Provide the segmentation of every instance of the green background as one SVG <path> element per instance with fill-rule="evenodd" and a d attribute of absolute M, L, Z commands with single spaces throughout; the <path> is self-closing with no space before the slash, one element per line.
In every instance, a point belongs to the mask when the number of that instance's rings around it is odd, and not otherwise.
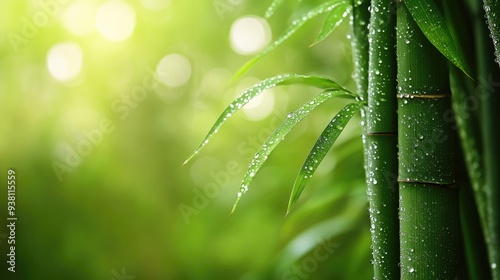
<path fill-rule="evenodd" d="M 284 217 L 289 195 L 296 175 L 319 134 L 346 101 L 329 101 L 298 125 L 274 152 L 257 176 L 232 217 L 228 219 L 241 180 L 253 154 L 265 138 L 287 114 L 317 94 L 317 90 L 302 86 L 284 86 L 263 94 L 274 96 L 274 112 L 262 120 L 254 121 L 240 112 L 227 122 L 204 150 L 184 167 L 183 162 L 199 143 L 222 111 L 243 87 L 265 78 L 284 73 L 316 74 L 328 76 L 350 89 L 354 88 L 348 20 L 344 22 L 327 40 L 310 48 L 324 20 L 319 18 L 307 24 L 288 41 L 257 64 L 239 83 L 229 84 L 231 75 L 252 56 L 236 54 L 229 44 L 230 27 L 235 20 L 248 15 L 263 16 L 270 1 L 231 0 L 203 1 L 169 1 L 166 9 L 155 11 L 147 10 L 141 1 L 126 1 L 136 13 L 136 25 L 131 37 L 121 42 L 109 42 L 95 31 L 85 36 L 76 36 L 66 30 L 62 19 L 66 10 L 79 0 L 57 2 L 58 9 L 45 26 L 37 28 L 34 36 L 15 48 L 10 40 L 12 34 L 22 34 L 24 21 L 43 10 L 40 5 L 51 1 L 1 1 L 0 6 L 0 165 L 2 190 L 0 194 L 0 273 L 3 279 L 168 279 L 371 279 L 369 226 L 358 115 L 353 119 L 323 162 L 291 214 Z M 174 88 L 158 84 L 124 116 L 112 109 L 114 102 L 127 95 L 149 75 L 147 69 L 155 69 L 161 59 L 174 52 L 189 59 L 191 73 L 188 83 Z M 62 42 L 73 42 L 79 45 L 83 53 L 82 71 L 74 81 L 62 82 L 52 77 L 47 67 L 47 55 L 51 47 Z M 8 273 L 6 261 L 7 171 L 10 167 L 16 171 L 16 274 Z M 274 40 L 295 18 L 322 1 L 286 1 L 269 21 Z M 73 166 L 67 165 L 68 147 L 74 150 L 104 122 L 113 127 L 95 139 L 88 152 Z M 53 167 L 56 162 L 68 166 L 60 181 Z M 92 1 L 98 6 L 105 1 Z"/>

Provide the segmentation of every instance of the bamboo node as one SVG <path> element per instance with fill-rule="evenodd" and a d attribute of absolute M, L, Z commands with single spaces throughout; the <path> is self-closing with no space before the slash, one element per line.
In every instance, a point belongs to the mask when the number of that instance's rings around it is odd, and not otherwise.
<path fill-rule="evenodd" d="M 412 180 L 408 178 L 404 179 L 400 178 L 397 179 L 398 183 L 409 183 L 416 184 L 429 185 L 433 185 L 437 187 L 444 188 L 453 189 L 457 189 L 458 187 L 458 185 L 454 183 L 450 184 L 451 183 L 445 183 L 429 182 L 418 180 Z"/>
<path fill-rule="evenodd" d="M 398 135 L 397 132 L 369 132 L 365 133 L 365 136 L 396 136 Z"/>
<path fill-rule="evenodd" d="M 451 96 L 451 94 L 398 94 L 397 97 L 399 99 L 412 99 L 416 98 L 417 99 L 431 99 L 450 98 Z"/>

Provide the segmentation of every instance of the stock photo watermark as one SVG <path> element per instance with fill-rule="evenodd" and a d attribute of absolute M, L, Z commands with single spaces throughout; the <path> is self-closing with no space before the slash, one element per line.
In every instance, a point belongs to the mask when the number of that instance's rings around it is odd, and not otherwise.
<path fill-rule="evenodd" d="M 16 224 L 17 220 L 16 207 L 16 181 L 17 179 L 15 170 L 9 169 L 7 172 L 7 209 L 6 227 L 8 231 L 7 238 L 7 263 L 8 265 L 7 270 L 12 273 L 16 272 Z"/>
<path fill-rule="evenodd" d="M 236 7 L 242 4 L 244 0 L 215 0 L 213 3 L 214 8 L 220 20 L 224 19 L 226 14 L 232 12 L 236 9 Z"/>
<path fill-rule="evenodd" d="M 302 280 L 309 279 L 313 273 L 317 270 L 321 263 L 324 262 L 332 256 L 336 248 L 340 247 L 340 244 L 332 242 L 329 238 L 328 240 L 320 240 L 319 245 L 310 253 L 298 263 L 289 268 L 283 273 L 282 280 Z"/>
<path fill-rule="evenodd" d="M 58 150 L 60 160 L 52 162 L 52 167 L 59 181 L 62 182 L 65 174 L 73 172 L 82 162 L 84 158 L 91 154 L 94 148 L 102 143 L 105 136 L 113 132 L 117 126 L 108 118 L 104 118 L 99 123 L 97 128 L 82 131 L 76 140 L 76 144 L 72 145 L 65 143 L 61 144 Z M 153 91 L 159 82 L 156 77 L 152 68 L 148 67 L 146 69 L 147 74 L 143 79 L 141 84 L 134 86 L 130 92 L 123 94 L 112 102 L 111 107 L 111 111 L 116 114 L 121 121 L 125 120 L 130 114 L 131 110 L 137 108 L 140 102 L 145 100 L 149 92 Z"/>
<path fill-rule="evenodd" d="M 112 276 L 111 280 L 131 280 L 135 279 L 135 276 L 134 276 L 127 274 L 126 269 L 125 267 L 122 267 L 120 272 L 119 273 L 116 269 L 112 269 L 111 272 Z"/>
<path fill-rule="evenodd" d="M 209 175 L 213 181 L 206 184 L 203 188 L 193 187 L 192 191 L 194 195 L 190 204 L 180 203 L 178 207 L 185 222 L 189 224 L 193 215 L 197 215 L 210 204 L 210 199 L 214 199 L 219 195 L 221 190 L 228 185 L 232 178 L 241 174 L 245 166 L 243 166 L 238 162 L 233 160 L 227 163 L 224 170 L 218 172 L 210 171 Z M 250 136 L 244 141 L 237 146 L 237 151 L 239 155 L 251 159 L 251 158 L 263 142 L 271 135 L 273 130 L 279 123 L 285 119 L 284 110 L 276 110 L 271 118 L 267 127 L 262 128 L 256 133 Z"/>
<path fill-rule="evenodd" d="M 26 16 L 21 19 L 20 25 L 20 30 L 16 32 L 9 32 L 7 36 L 11 45 L 11 46 L 15 53 L 18 53 L 23 46 L 29 43 L 30 40 L 36 37 L 40 29 L 46 27 L 54 18 L 58 16 L 64 6 L 68 4 L 72 0 L 49 0 L 47 1 L 41 1 L 39 5 L 39 9 L 30 16 Z"/>

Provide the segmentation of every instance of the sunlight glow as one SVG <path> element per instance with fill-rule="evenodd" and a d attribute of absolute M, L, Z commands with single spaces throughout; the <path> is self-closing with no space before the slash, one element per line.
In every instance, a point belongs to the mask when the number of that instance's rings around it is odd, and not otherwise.
<path fill-rule="evenodd" d="M 159 11 L 163 10 L 169 6 L 170 4 L 170 0 L 141 0 L 141 4 L 147 9 L 151 11 Z"/>
<path fill-rule="evenodd" d="M 96 26 L 101 35 L 106 39 L 113 42 L 119 42 L 128 39 L 132 34 L 134 30 L 136 22 L 136 16 L 132 7 L 128 4 L 120 0 L 111 0 L 104 3 L 98 10 L 96 18 Z"/>
<path fill-rule="evenodd" d="M 242 110 L 246 118 L 253 121 L 258 121 L 263 119 L 269 116 L 272 112 L 275 106 L 275 98 L 272 89 L 270 89 L 254 98 L 243 107 Z M 237 85 L 236 90 L 238 96 L 241 92 L 259 82 L 256 78 L 249 77 L 244 79 Z"/>
<path fill-rule="evenodd" d="M 230 41 L 232 49 L 238 54 L 247 55 L 254 54 L 262 49 L 269 44 L 271 37 L 271 30 L 267 21 L 261 18 L 253 16 L 245 16 L 247 17 L 242 17 L 236 20 L 233 24 L 230 31 Z"/>
<path fill-rule="evenodd" d="M 81 70 L 82 66 L 82 51 L 79 45 L 75 43 L 71 42 L 65 42 L 53 46 L 49 51 L 47 57 L 47 66 L 50 73 L 53 77 L 61 81 L 67 81 L 72 79 L 78 76 Z"/>
<path fill-rule="evenodd" d="M 65 12 L 62 19 L 64 25 L 67 30 L 73 34 L 79 36 L 84 36 L 88 35 L 94 31 L 95 27 L 95 20 L 98 7 L 97 5 L 91 2 L 76 2 L 71 4 Z"/>
<path fill-rule="evenodd" d="M 167 86 L 172 87 L 177 87 L 181 86 L 187 82 L 190 78 L 191 74 L 191 64 L 187 58 L 179 54 L 170 54 L 162 58 L 158 64 L 156 70 L 156 76 L 160 82 Z"/>

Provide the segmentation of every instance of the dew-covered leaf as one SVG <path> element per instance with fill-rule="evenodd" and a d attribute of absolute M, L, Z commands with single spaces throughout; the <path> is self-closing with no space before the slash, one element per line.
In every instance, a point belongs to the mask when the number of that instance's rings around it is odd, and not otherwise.
<path fill-rule="evenodd" d="M 291 26 L 288 27 L 281 36 L 256 56 L 254 57 L 240 68 L 233 77 L 232 80 L 236 80 L 240 77 L 259 60 L 280 45 L 298 30 L 302 26 L 307 22 L 315 17 L 325 13 L 329 12 L 344 1 L 338 0 L 334 1 L 329 1 L 309 11 L 304 15 L 300 18 L 297 19 L 292 22 Z"/>
<path fill-rule="evenodd" d="M 337 28 L 350 13 L 352 9 L 351 1 L 343 1 L 337 6 L 333 9 L 327 17 L 319 34 L 316 39 L 311 45 L 315 45 L 323 40 Z"/>
<path fill-rule="evenodd" d="M 330 122 L 320 136 L 306 159 L 298 175 L 292 190 L 288 206 L 287 215 L 300 196 L 305 186 L 313 175 L 317 168 L 339 136 L 353 115 L 359 110 L 362 105 L 358 103 L 350 103 L 343 108 Z"/>
<path fill-rule="evenodd" d="M 486 14 L 488 24 L 490 32 L 490 36 L 492 39 L 495 50 L 496 60 L 497 64 L 500 65 L 500 1 L 496 0 L 484 0 L 484 10 Z"/>
<path fill-rule="evenodd" d="M 480 144 L 479 140 L 481 136 L 478 129 L 480 126 L 474 114 L 471 114 L 469 106 L 467 102 L 471 96 L 466 83 L 467 81 L 462 73 L 455 69 L 450 69 L 450 86 L 452 94 L 452 105 L 460 139 L 461 146 L 464 153 L 465 162 L 471 183 L 476 199 L 478 212 L 483 226 L 487 225 L 487 212 L 485 203 L 486 199 L 483 161 L 481 153 Z"/>
<path fill-rule="evenodd" d="M 237 199 L 233 207 L 231 214 L 233 213 L 242 195 L 246 193 L 251 182 L 256 174 L 267 159 L 270 154 L 293 128 L 316 108 L 321 104 L 334 97 L 342 97 L 353 98 L 351 94 L 347 92 L 339 90 L 327 90 L 303 105 L 297 110 L 288 114 L 286 119 L 280 124 L 264 142 L 254 156 L 243 179 L 239 192 L 238 191 Z"/>
<path fill-rule="evenodd" d="M 274 0 L 268 8 L 265 14 L 265 17 L 268 18 L 269 18 L 274 14 L 278 7 L 284 0 Z"/>
<path fill-rule="evenodd" d="M 456 44 L 444 17 L 440 11 L 434 0 L 405 0 L 404 2 L 406 5 L 413 18 L 423 33 L 432 44 L 450 61 L 470 77 L 470 72 L 466 62 L 459 48 Z"/>
<path fill-rule="evenodd" d="M 226 120 L 246 104 L 252 99 L 261 93 L 270 88 L 282 85 L 301 84 L 312 86 L 322 89 L 339 90 L 343 90 L 347 92 L 347 90 L 343 89 L 339 84 L 327 78 L 316 76 L 292 74 L 285 74 L 266 79 L 243 91 L 241 95 L 236 98 L 223 112 L 219 117 L 204 139 L 201 143 L 188 158 L 184 163 L 185 164 L 195 155 L 208 143 L 210 138 L 214 135 Z"/>

